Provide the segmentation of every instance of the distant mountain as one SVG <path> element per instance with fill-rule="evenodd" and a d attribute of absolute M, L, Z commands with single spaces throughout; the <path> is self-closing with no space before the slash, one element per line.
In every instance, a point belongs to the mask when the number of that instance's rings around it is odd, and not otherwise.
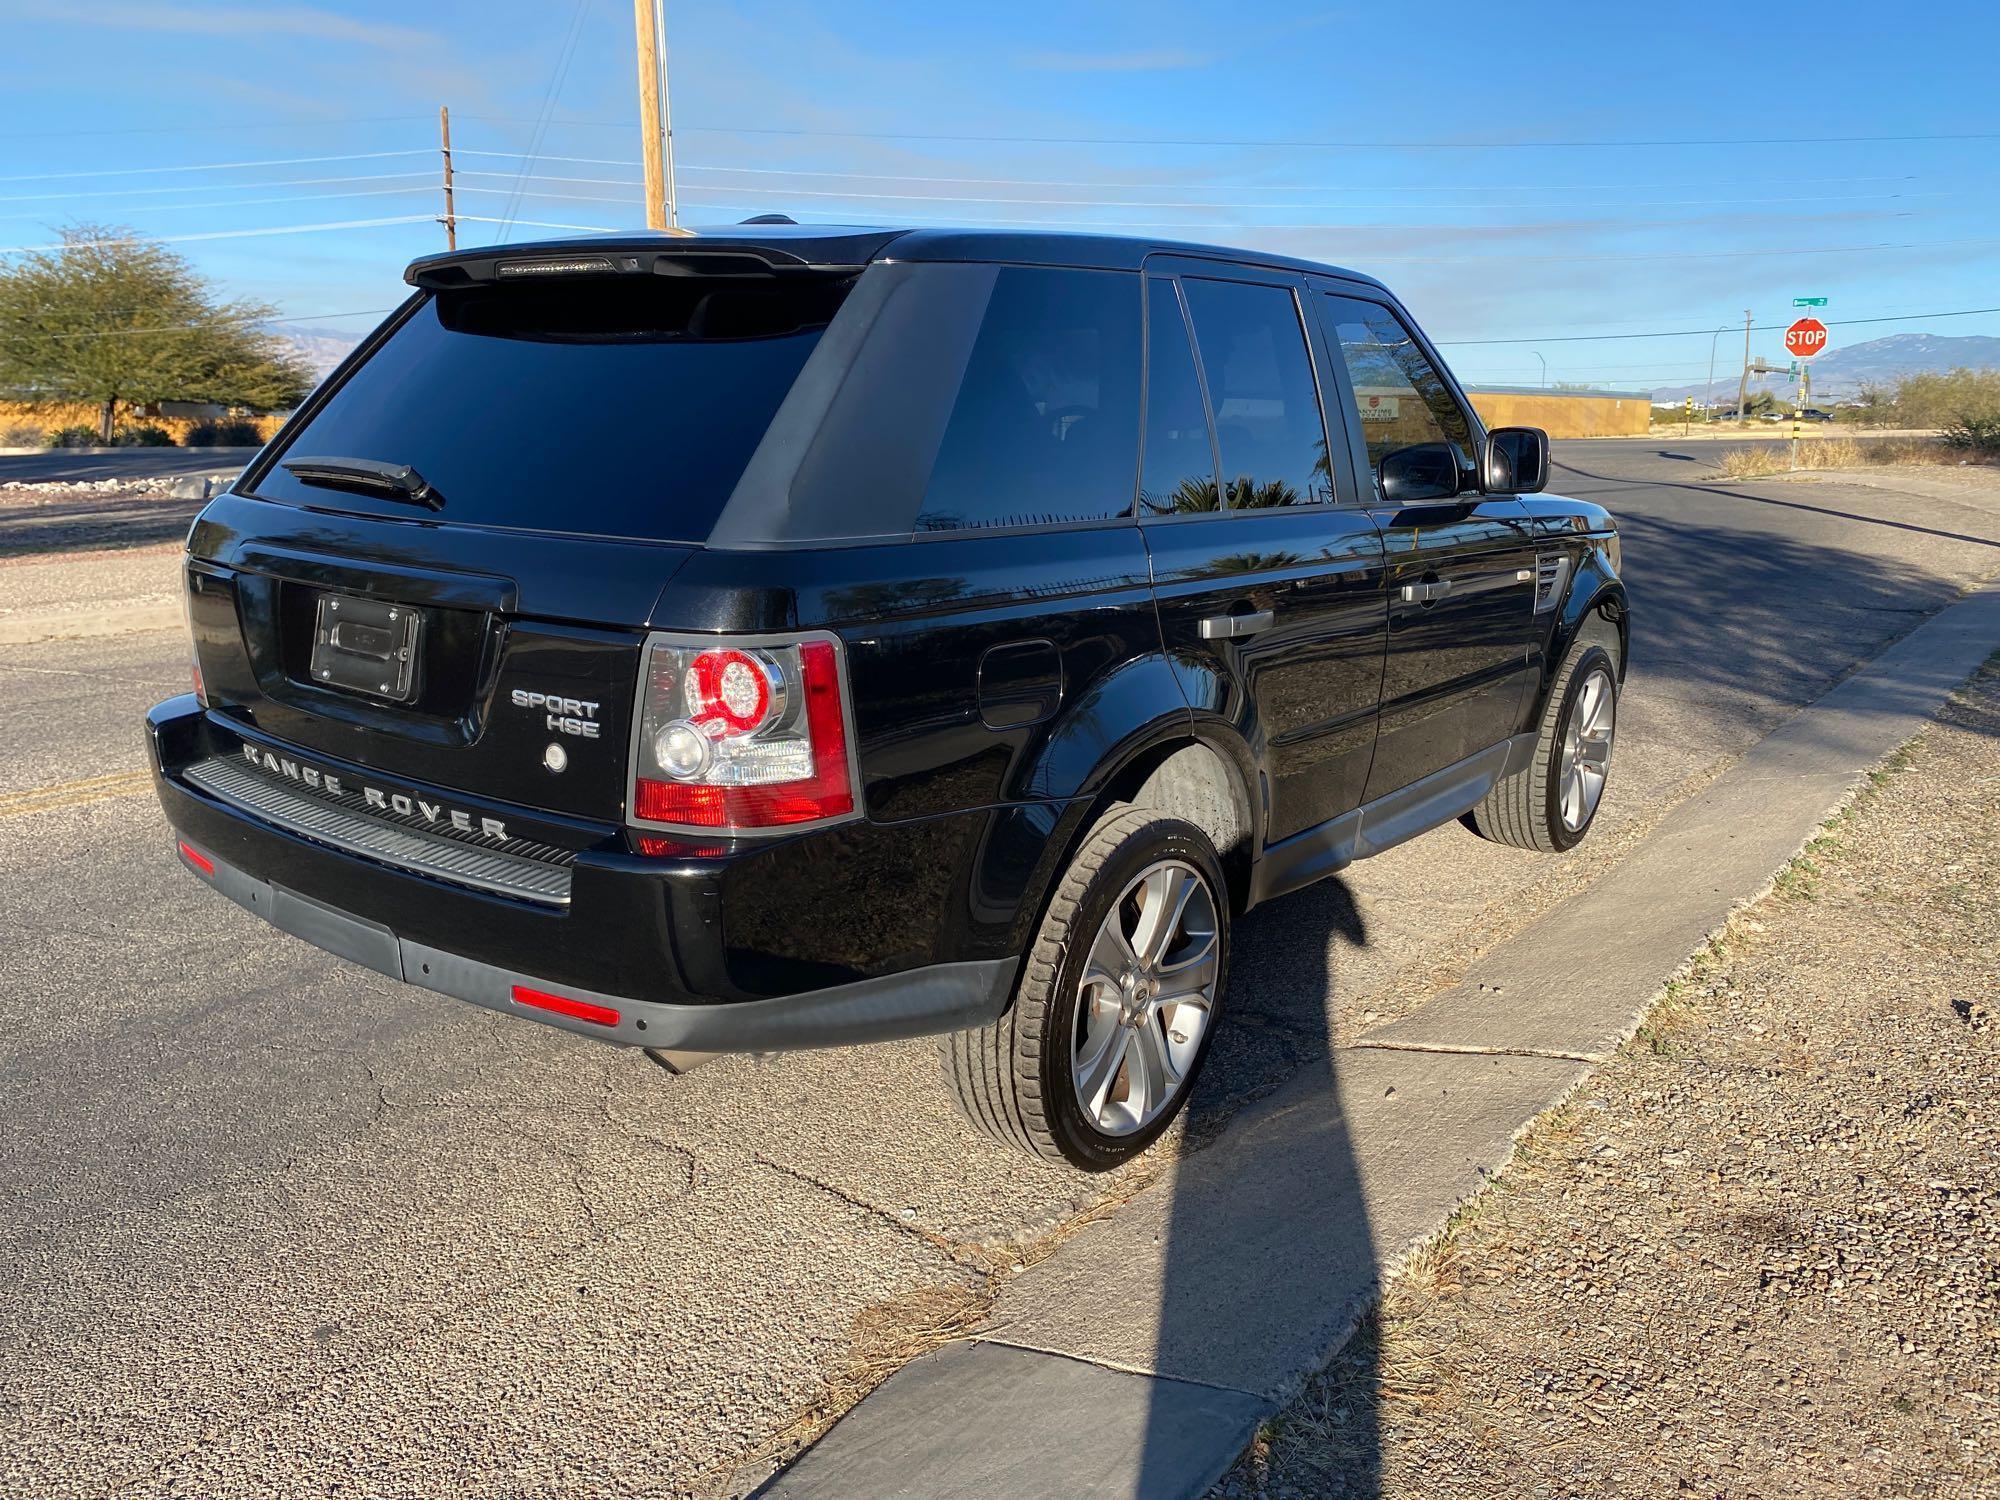
<path fill-rule="evenodd" d="M 1835 401 L 1856 395 L 1863 385 L 1886 386 L 1907 375 L 1961 368 L 2000 369 L 2000 337 L 1978 335 L 1953 337 L 1924 334 L 1898 334 L 1843 347 L 1839 346 L 1812 362 L 1811 383 L 1813 399 Z M 1710 399 L 1734 402 L 1741 366 L 1725 375 L 1719 368 Z M 1653 399 L 1657 402 L 1703 399 L 1703 387 L 1698 384 L 1655 389 Z M 1791 391 L 1791 382 L 1783 376 L 1751 379 L 1750 392 L 1765 390 L 1775 394 Z M 1775 364 L 1777 356 L 1766 355 Z"/>
<path fill-rule="evenodd" d="M 363 332 L 311 325 L 281 325 L 270 330 L 276 337 L 289 346 L 306 361 L 316 382 L 330 372 L 364 336 Z"/>

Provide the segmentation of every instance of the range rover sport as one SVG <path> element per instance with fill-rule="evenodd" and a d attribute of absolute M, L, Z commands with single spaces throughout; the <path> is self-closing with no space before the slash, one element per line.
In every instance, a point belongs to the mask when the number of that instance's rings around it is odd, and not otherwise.
<path fill-rule="evenodd" d="M 679 238 L 643 235 L 455 252 L 411 265 L 412 296 L 323 385 L 190 531 L 185 569 L 194 687 L 148 716 L 157 790 L 188 869 L 280 929 L 410 984 L 648 1052 L 675 1070 L 714 1055 L 940 1035 L 943 1070 L 968 1120 L 1006 1143 L 1090 1170 L 1144 1150 L 1181 1109 L 1221 1019 L 1231 922 L 1246 910 L 1446 821 L 1525 850 L 1566 850 L 1590 829 L 1609 765 L 1629 630 L 1615 529 L 1599 507 L 1545 496 L 1548 439 L 1535 428 L 1486 429 L 1399 301 L 1373 279 L 1297 260 L 1111 237 L 753 225 Z"/>

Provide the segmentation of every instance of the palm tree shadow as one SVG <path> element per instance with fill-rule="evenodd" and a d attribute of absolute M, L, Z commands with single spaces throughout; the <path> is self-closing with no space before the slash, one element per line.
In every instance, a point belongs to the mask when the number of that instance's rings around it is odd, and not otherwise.
<path fill-rule="evenodd" d="M 1260 908 L 1236 923 L 1227 992 L 1229 1007 L 1190 1106 L 1184 1155 L 1170 1190 L 1154 1369 L 1166 1374 L 1247 1390 L 1276 1402 L 1288 1393 L 1272 1382 L 1279 1349 L 1308 1350 L 1310 1363 L 1320 1363 L 1326 1341 L 1361 1315 L 1376 1294 L 1375 1252 L 1360 1172 L 1341 1105 L 1331 1024 L 1338 997 L 1338 954 L 1369 943 L 1368 925 L 1347 883 L 1336 877 Z M 1162 1399 L 1150 1412 L 1137 1495 L 1185 1495 L 1205 1477 L 1175 1471 L 1184 1450 L 1173 1427 L 1178 1409 Z M 1380 1444 L 1372 1419 L 1344 1433 L 1341 1494 L 1368 1498 L 1380 1493 Z M 1342 1373 L 1352 1380 L 1373 1376 L 1372 1344 L 1363 1338 L 1343 1353 Z"/>

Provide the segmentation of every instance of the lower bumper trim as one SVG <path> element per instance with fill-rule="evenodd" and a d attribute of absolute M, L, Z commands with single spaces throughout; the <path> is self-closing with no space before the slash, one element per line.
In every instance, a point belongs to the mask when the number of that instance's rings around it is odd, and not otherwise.
<path fill-rule="evenodd" d="M 554 983 L 401 938 L 388 929 L 250 876 L 206 852 L 182 845 L 182 863 L 228 898 L 287 933 L 390 977 L 442 994 L 612 1043 L 683 1054 L 794 1050 L 894 1040 L 983 1026 L 1002 1015 L 1010 999 L 1019 958 L 945 963 L 814 991 L 742 1002 L 681 1005 L 632 999 Z M 575 1014 L 523 1003 L 515 997 L 518 989 L 574 1002 Z M 211 866 L 205 870 L 189 856 L 197 854 Z"/>

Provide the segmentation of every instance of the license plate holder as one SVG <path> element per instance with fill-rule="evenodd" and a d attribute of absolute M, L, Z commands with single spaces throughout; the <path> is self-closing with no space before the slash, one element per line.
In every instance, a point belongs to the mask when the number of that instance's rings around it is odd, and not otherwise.
<path fill-rule="evenodd" d="M 408 605 L 322 591 L 317 600 L 314 639 L 308 670 L 314 683 L 394 703 L 408 703 L 416 697 L 422 612 Z"/>

